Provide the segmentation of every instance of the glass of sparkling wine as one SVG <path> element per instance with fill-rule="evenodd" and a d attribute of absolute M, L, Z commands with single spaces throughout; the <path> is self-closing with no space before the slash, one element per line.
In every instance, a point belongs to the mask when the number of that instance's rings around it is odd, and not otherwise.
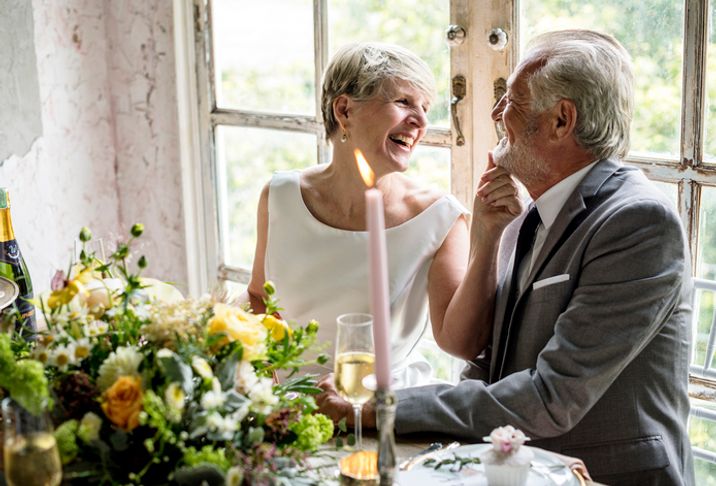
<path fill-rule="evenodd" d="M 7 398 L 2 403 L 2 412 L 4 425 L 3 452 L 5 481 L 11 486 L 56 486 L 60 484 L 62 477 L 62 471 L 57 444 L 54 437 L 51 423 L 47 414 L 33 415 L 11 399 Z"/>
<path fill-rule="evenodd" d="M 374 374 L 375 356 L 373 342 L 373 318 L 371 314 L 357 313 L 341 314 L 337 319 L 337 328 L 335 352 L 335 385 L 340 396 L 353 405 L 354 414 L 356 449 L 362 449 L 362 433 L 361 414 L 362 406 L 373 396 L 373 390 L 365 385 L 365 378 Z"/>

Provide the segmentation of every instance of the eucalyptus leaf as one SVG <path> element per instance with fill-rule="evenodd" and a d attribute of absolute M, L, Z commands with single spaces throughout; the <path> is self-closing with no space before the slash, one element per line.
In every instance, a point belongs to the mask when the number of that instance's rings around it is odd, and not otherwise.
<path fill-rule="evenodd" d="M 182 360 L 181 357 L 172 351 L 164 350 L 161 356 L 157 356 L 157 361 L 165 377 L 171 382 L 178 382 L 186 394 L 190 395 L 193 391 L 194 384 L 193 381 L 193 373 L 191 367 Z"/>
<path fill-rule="evenodd" d="M 183 467 L 176 470 L 174 474 L 174 482 L 180 486 L 223 486 L 225 483 L 224 473 L 215 465 L 207 463 L 203 463 L 192 467 Z"/>

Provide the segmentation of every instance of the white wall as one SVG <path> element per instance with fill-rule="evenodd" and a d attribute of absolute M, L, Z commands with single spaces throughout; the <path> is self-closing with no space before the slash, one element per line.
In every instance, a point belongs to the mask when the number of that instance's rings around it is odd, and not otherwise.
<path fill-rule="evenodd" d="M 36 54 L 42 115 L 43 133 L 26 155 L 9 157 L 0 167 L 0 184 L 11 191 L 14 228 L 37 290 L 48 289 L 50 277 L 56 268 L 66 268 L 73 241 L 82 226 L 87 225 L 107 242 L 125 236 L 133 222 L 143 222 L 147 231 L 142 238 L 141 252 L 149 259 L 149 275 L 175 282 L 183 289 L 186 281 L 185 248 L 180 176 L 172 22 L 172 2 L 168 0 L 33 0 Z"/>

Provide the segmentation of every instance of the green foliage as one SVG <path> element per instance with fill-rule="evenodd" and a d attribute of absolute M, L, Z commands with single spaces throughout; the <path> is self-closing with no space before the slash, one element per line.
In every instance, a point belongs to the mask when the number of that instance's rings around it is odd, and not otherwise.
<path fill-rule="evenodd" d="M 326 442 L 333 436 L 334 428 L 333 422 L 327 417 L 321 414 L 316 414 L 312 415 L 303 415 L 300 420 L 290 425 L 289 429 L 297 435 L 296 445 L 299 449 L 307 451 L 314 451 L 322 444 Z"/>

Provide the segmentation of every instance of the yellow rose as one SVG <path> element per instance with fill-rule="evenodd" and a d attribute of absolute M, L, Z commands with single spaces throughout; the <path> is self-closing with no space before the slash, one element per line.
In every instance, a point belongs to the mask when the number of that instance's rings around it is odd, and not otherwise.
<path fill-rule="evenodd" d="M 272 340 L 279 341 L 283 340 L 285 335 L 288 334 L 289 338 L 291 338 L 293 333 L 292 329 L 289 326 L 284 320 L 278 318 L 273 315 L 265 315 L 262 320 L 262 323 L 264 326 L 271 334 Z"/>
<path fill-rule="evenodd" d="M 126 431 L 131 431 L 139 425 L 139 415 L 142 410 L 143 396 L 141 385 L 141 378 L 136 376 L 121 376 L 114 383 L 104 394 L 101 406 L 105 414 L 111 422 L 120 428 Z"/>
<path fill-rule="evenodd" d="M 208 335 L 224 334 L 225 338 L 220 343 L 220 346 L 232 341 L 239 341 L 243 347 L 243 360 L 250 361 L 263 358 L 265 350 L 265 340 L 268 332 L 257 316 L 238 308 L 221 303 L 214 304 L 214 315 L 208 320 Z"/>

